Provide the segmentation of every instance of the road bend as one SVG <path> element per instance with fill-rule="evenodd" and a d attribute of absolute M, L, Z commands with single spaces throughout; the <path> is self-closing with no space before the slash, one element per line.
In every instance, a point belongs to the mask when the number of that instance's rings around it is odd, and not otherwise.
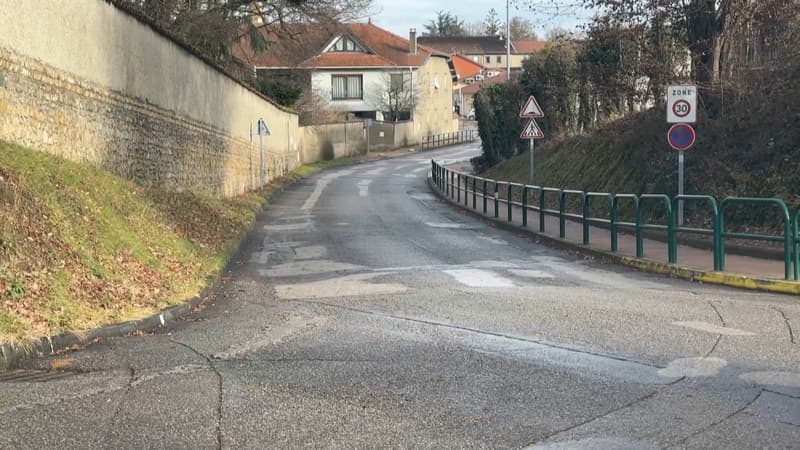
<path fill-rule="evenodd" d="M 674 448 L 798 448 L 800 444 L 800 304 L 795 298 L 693 284 L 635 272 L 553 249 L 469 216 L 432 196 L 425 181 L 431 158 L 451 162 L 466 161 L 480 151 L 474 144 L 325 171 L 283 190 L 260 215 L 238 259 L 198 312 L 154 334 L 103 340 L 75 353 L 28 362 L 28 377 L 0 382 L 0 447 L 7 448 L 543 448 L 602 448 L 625 449 Z M 57 359 L 64 372 L 44 372 Z"/>

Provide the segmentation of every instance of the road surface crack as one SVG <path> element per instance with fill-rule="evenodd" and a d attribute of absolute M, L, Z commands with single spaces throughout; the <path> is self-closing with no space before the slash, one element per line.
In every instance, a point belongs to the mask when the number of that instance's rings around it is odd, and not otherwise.
<path fill-rule="evenodd" d="M 764 391 L 763 388 L 750 400 L 741 407 L 720 419 L 709 424 L 695 431 L 677 442 L 676 444 L 683 444 L 693 437 L 703 433 L 736 416 L 751 406 L 760 398 Z"/>
<path fill-rule="evenodd" d="M 709 302 L 709 304 L 716 314 L 720 322 L 723 327 L 727 327 L 726 323 L 723 317 L 717 307 L 713 302 Z"/>
<path fill-rule="evenodd" d="M 706 353 L 705 358 L 707 358 L 711 356 L 714 351 L 715 351 L 723 336 L 721 333 L 720 335 L 718 335 L 716 340 L 711 349 Z"/>
<path fill-rule="evenodd" d="M 713 309 L 717 316 L 723 328 L 724 327 L 728 327 L 722 315 L 717 307 L 713 302 L 709 301 L 708 304 Z M 705 357 L 707 358 L 711 356 L 716 349 L 720 342 L 723 336 L 722 334 L 719 334 L 715 342 L 710 350 L 706 353 Z"/>
<path fill-rule="evenodd" d="M 292 300 L 292 302 L 328 307 L 374 316 L 449 329 L 505 339 L 539 345 L 544 347 L 593 356 L 660 369 L 666 368 L 665 367 L 646 361 L 637 360 L 563 345 L 532 339 L 468 327 L 422 319 L 400 316 L 374 311 L 321 302 L 306 300 Z"/>
<path fill-rule="evenodd" d="M 218 379 L 218 402 L 216 414 L 217 418 L 216 431 L 217 449 L 222 450 L 223 448 L 223 432 L 222 428 L 223 404 L 223 377 L 209 356 L 205 355 L 188 344 L 173 339 L 169 339 L 174 343 L 179 345 L 187 349 L 205 360 L 210 368 L 216 375 Z"/>
<path fill-rule="evenodd" d="M 103 442 L 108 443 L 109 438 L 112 430 L 116 429 L 115 424 L 117 421 L 121 412 L 127 396 L 130 392 L 133 386 L 135 379 L 135 369 L 132 367 L 128 367 L 129 378 L 127 384 L 124 389 L 120 396 L 119 401 L 112 416 L 110 421 L 110 425 L 107 431 L 104 436 Z"/>
<path fill-rule="evenodd" d="M 634 400 L 633 400 L 616 408 L 610 410 L 600 415 L 587 419 L 583 421 L 555 431 L 544 437 L 524 447 L 525 448 L 531 447 L 533 446 L 549 440 L 557 435 L 568 432 L 606 417 L 625 409 L 654 397 L 660 390 L 656 390 Z"/>
<path fill-rule="evenodd" d="M 789 334 L 790 342 L 793 344 L 797 344 L 796 338 L 789 318 L 785 312 L 777 308 L 772 308 L 781 315 L 783 319 Z"/>

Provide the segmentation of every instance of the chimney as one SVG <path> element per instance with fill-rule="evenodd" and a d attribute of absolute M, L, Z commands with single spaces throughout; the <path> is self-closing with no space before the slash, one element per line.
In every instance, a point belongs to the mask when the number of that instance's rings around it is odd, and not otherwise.
<path fill-rule="evenodd" d="M 416 30 L 415 28 L 411 28 L 409 34 L 409 53 L 412 54 L 416 55 L 417 53 L 417 39 Z"/>

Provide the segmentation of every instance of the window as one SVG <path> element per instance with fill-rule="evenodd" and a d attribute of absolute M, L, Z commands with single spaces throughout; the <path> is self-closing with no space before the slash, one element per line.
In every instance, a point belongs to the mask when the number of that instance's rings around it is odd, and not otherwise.
<path fill-rule="evenodd" d="M 496 58 L 497 63 L 502 63 L 502 56 L 497 56 L 497 60 Z"/>
<path fill-rule="evenodd" d="M 363 89 L 362 91 L 363 82 L 362 75 L 332 75 L 332 100 L 363 99 Z"/>
<path fill-rule="evenodd" d="M 402 73 L 398 73 L 396 74 L 390 74 L 390 87 L 392 91 L 400 91 L 400 92 L 404 91 L 404 78 Z"/>
<path fill-rule="evenodd" d="M 486 63 L 489 64 L 491 63 L 491 56 L 486 56 L 485 59 L 486 59 Z"/>
<path fill-rule="evenodd" d="M 352 39 L 343 35 L 329 50 L 329 52 L 358 52 L 365 53 L 365 50 Z"/>

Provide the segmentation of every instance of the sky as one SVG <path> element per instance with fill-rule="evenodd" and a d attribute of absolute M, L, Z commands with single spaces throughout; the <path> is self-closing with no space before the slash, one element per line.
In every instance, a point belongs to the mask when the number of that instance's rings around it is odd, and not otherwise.
<path fill-rule="evenodd" d="M 374 0 L 371 18 L 374 23 L 401 36 L 407 36 L 409 29 L 414 27 L 422 34 L 425 24 L 436 18 L 437 11 L 448 11 L 468 23 L 482 22 L 491 8 L 495 8 L 504 24 L 506 3 L 502 0 Z M 581 0 L 535 0 L 527 2 L 536 4 L 535 11 L 521 5 L 521 1 L 511 1 L 511 17 L 518 16 L 531 20 L 537 27 L 536 32 L 542 39 L 548 30 L 555 28 L 574 29 L 578 26 L 587 22 L 591 17 L 591 12 L 580 6 Z M 515 3 L 521 6 L 515 8 Z"/>

